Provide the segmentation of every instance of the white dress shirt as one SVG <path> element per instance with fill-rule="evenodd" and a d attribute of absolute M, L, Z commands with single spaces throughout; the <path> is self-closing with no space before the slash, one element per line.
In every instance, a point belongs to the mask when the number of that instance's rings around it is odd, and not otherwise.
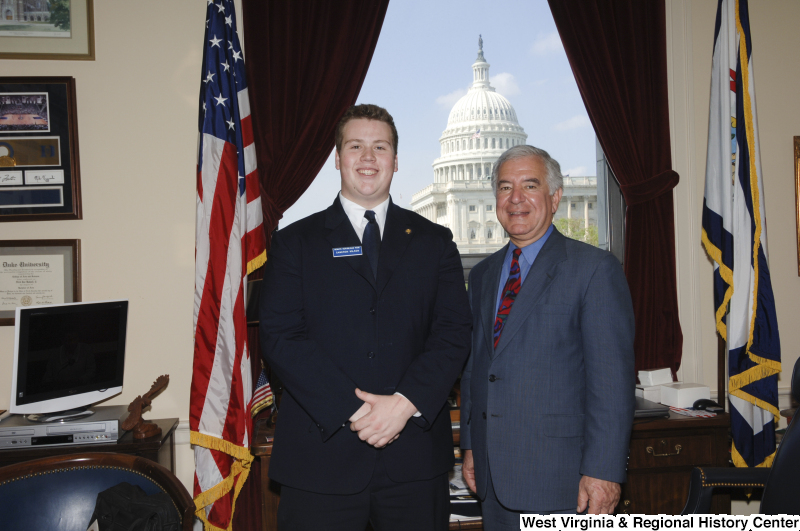
<path fill-rule="evenodd" d="M 339 199 L 345 212 L 359 238 L 363 243 L 363 234 L 368 221 L 364 216 L 367 209 L 348 199 L 343 196 L 340 190 L 339 195 Z M 375 214 L 376 220 L 380 230 L 380 235 L 382 240 L 388 209 L 389 197 L 383 202 L 372 209 Z"/>

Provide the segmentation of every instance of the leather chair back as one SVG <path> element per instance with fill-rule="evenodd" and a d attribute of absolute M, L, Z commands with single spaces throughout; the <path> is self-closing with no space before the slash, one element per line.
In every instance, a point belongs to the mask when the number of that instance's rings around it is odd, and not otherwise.
<path fill-rule="evenodd" d="M 56 531 L 83 531 L 88 527 L 99 493 L 120 483 L 125 482 L 141 487 L 148 495 L 166 491 L 172 500 L 177 514 L 181 516 L 182 530 L 192 530 L 194 504 L 188 491 L 170 471 L 149 459 L 122 454 L 108 453 L 87 453 L 39 459 L 0 468 L 0 504 L 4 529 L 44 529 Z"/>

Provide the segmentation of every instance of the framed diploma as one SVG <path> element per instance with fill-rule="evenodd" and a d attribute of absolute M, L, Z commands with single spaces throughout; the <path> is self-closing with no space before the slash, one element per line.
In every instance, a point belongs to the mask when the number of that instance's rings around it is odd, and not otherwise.
<path fill-rule="evenodd" d="M 29 221 L 82 219 L 75 86 L 74 77 L 40 77 L 16 78 L 0 77 L 0 221 Z"/>
<path fill-rule="evenodd" d="M 81 301 L 80 268 L 80 239 L 65 239 L 61 240 L 0 240 L 0 325 L 14 325 L 15 309 L 19 306 L 62 304 Z"/>

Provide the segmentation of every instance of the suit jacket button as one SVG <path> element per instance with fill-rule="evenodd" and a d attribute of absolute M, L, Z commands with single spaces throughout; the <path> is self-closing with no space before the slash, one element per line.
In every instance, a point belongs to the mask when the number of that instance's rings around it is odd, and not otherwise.
<path fill-rule="evenodd" d="M 368 356 L 369 359 L 374 358 L 374 352 L 369 352 L 367 356 Z"/>
<path fill-rule="evenodd" d="M 369 313 L 370 311 L 370 314 L 374 315 L 376 312 L 375 308 L 373 307 L 374 308 L 370 308 Z"/>
<path fill-rule="evenodd" d="M 489 381 L 491 382 L 495 382 L 497 378 L 496 377 L 496 376 L 492 374 L 492 375 L 489 376 Z"/>
<path fill-rule="evenodd" d="M 485 421 L 486 417 L 486 412 L 483 412 L 482 415 L 482 417 Z"/>

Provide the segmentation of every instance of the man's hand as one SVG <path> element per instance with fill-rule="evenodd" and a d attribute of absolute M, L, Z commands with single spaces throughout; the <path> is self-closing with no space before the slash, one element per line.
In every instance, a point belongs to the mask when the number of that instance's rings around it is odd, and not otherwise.
<path fill-rule="evenodd" d="M 381 448 L 394 441 L 405 426 L 407 422 L 418 409 L 406 398 L 399 394 L 387 395 L 376 395 L 356 389 L 356 396 L 372 409 L 362 417 L 351 423 L 350 430 L 357 432 L 360 439 L 377 448 Z M 362 410 L 363 406 L 356 413 Z"/>
<path fill-rule="evenodd" d="M 584 476 L 580 479 L 577 512 L 580 514 L 588 508 L 588 514 L 612 514 L 619 500 L 621 491 L 621 486 L 617 483 L 589 477 L 590 476 Z"/>
<path fill-rule="evenodd" d="M 348 420 L 352 423 L 356 422 L 358 420 L 369 413 L 372 409 L 370 404 L 364 402 L 361 406 Z"/>
<path fill-rule="evenodd" d="M 470 491 L 477 493 L 474 466 L 474 462 L 472 450 L 465 450 L 463 456 L 462 475 Z"/>

